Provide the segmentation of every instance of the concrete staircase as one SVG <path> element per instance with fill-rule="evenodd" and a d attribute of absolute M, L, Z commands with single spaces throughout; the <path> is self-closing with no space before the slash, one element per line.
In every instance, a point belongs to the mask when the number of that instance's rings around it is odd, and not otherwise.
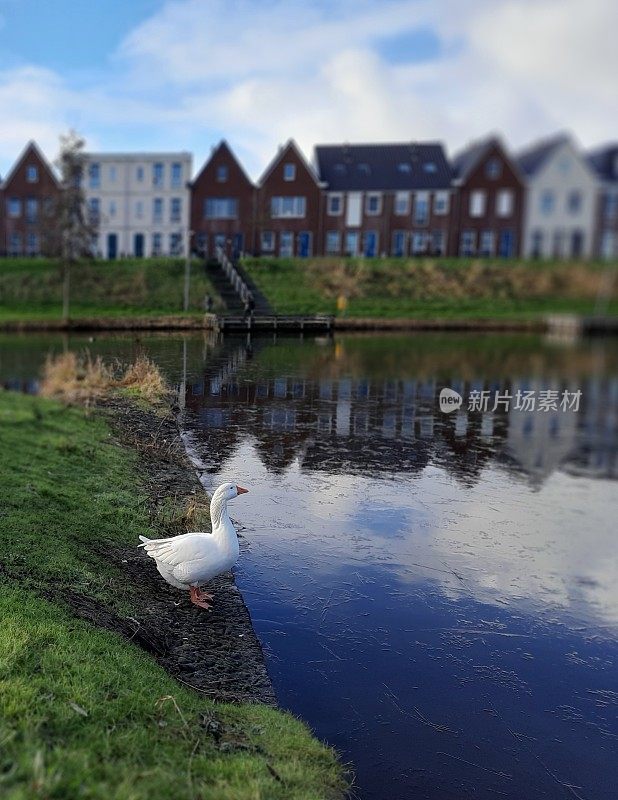
<path fill-rule="evenodd" d="M 214 258 L 207 260 L 205 267 L 207 274 L 226 306 L 225 316 L 236 316 L 244 313 L 245 307 L 244 296 L 234 284 L 226 272 L 220 259 Z M 255 302 L 254 315 L 272 315 L 273 311 L 266 298 L 247 274 L 238 263 L 233 263 L 233 267 L 238 275 L 234 277 L 238 284 L 238 276 L 251 293 Z"/>

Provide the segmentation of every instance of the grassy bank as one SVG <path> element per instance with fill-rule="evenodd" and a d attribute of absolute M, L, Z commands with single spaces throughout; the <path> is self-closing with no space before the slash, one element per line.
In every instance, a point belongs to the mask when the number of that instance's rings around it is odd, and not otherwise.
<path fill-rule="evenodd" d="M 0 634 L 0 739 L 2 743 L 0 793 L 5 798 L 112 798 L 187 799 L 321 798 L 338 797 L 341 773 L 331 752 L 314 740 L 304 725 L 288 715 L 263 706 L 216 704 L 176 683 L 153 659 L 125 638 L 75 617 L 71 612 L 69 598 L 88 599 L 125 618 L 131 614 L 133 589 L 120 562 L 107 556 L 116 549 L 135 545 L 138 535 L 160 536 L 136 470 L 136 454 L 113 439 L 102 415 L 68 407 L 51 400 L 21 396 L 0 392 L 0 448 L 12 457 L 0 461 L 0 482 L 3 488 L 0 603 L 3 625 Z"/>
<path fill-rule="evenodd" d="M 107 261 L 86 262 L 72 268 L 70 284 L 70 315 L 72 319 L 97 317 L 148 316 L 165 316 L 183 313 L 184 259 L 157 258 L 145 260 Z M 59 264 L 52 259 L 0 259 L 0 323 L 15 320 L 60 320 L 62 308 L 62 276 Z M 221 305 L 221 301 L 205 273 L 202 263 L 193 262 L 191 274 L 189 314 L 203 315 L 203 299 L 209 293 L 215 302 L 215 312 Z"/>
<path fill-rule="evenodd" d="M 337 314 L 337 299 L 341 294 L 348 298 L 347 317 L 477 319 L 530 319 L 550 313 L 570 313 L 589 315 L 594 312 L 598 294 L 607 280 L 608 270 L 618 271 L 618 265 L 597 264 L 493 261 L 410 259 L 347 259 L 319 258 L 306 259 L 246 259 L 243 266 L 279 314 Z M 607 314 L 618 315 L 618 277 L 607 310 Z"/>

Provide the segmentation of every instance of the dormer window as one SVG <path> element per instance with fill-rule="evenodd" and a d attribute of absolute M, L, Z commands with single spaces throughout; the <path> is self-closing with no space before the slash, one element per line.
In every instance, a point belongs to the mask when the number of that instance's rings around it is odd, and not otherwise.
<path fill-rule="evenodd" d="M 334 170 L 336 174 L 340 175 L 344 175 L 346 172 L 346 168 L 344 164 L 342 163 L 336 163 L 334 167 Z"/>
<path fill-rule="evenodd" d="M 283 169 L 283 176 L 285 181 L 294 181 L 296 176 L 296 165 L 292 163 L 285 163 Z"/>
<path fill-rule="evenodd" d="M 430 161 L 428 161 L 423 164 L 423 170 L 425 173 L 432 174 L 437 172 L 437 166 L 434 162 Z"/>
<path fill-rule="evenodd" d="M 357 166 L 357 170 L 361 173 L 367 175 L 371 174 L 370 173 L 370 167 L 368 163 L 359 163 Z"/>
<path fill-rule="evenodd" d="M 216 172 L 216 178 L 217 182 L 226 182 L 228 179 L 228 167 L 225 165 L 218 165 Z"/>
<path fill-rule="evenodd" d="M 410 174 L 412 171 L 412 167 L 411 163 L 407 162 L 400 162 L 397 167 L 399 172 L 403 174 Z"/>
<path fill-rule="evenodd" d="M 28 183 L 36 183 L 38 180 L 38 169 L 36 165 L 28 165 L 26 168 L 26 179 Z"/>
<path fill-rule="evenodd" d="M 501 177 L 502 171 L 502 165 L 499 159 L 493 158 L 488 160 L 485 166 L 485 174 L 487 178 L 492 180 L 496 180 Z"/>

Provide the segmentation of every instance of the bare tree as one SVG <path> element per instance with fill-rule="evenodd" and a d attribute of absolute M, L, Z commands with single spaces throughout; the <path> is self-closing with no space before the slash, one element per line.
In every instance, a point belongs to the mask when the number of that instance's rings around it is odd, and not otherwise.
<path fill-rule="evenodd" d="M 61 181 L 61 190 L 57 197 L 50 200 L 45 216 L 44 246 L 46 254 L 58 257 L 61 261 L 63 280 L 63 317 L 65 321 L 69 319 L 71 267 L 82 258 L 92 254 L 92 241 L 98 230 L 98 220 L 92 218 L 86 211 L 85 195 L 82 186 L 82 180 L 86 162 L 86 157 L 84 152 L 85 140 L 71 129 L 69 133 L 60 137 L 60 152 L 55 164 L 60 171 Z"/>

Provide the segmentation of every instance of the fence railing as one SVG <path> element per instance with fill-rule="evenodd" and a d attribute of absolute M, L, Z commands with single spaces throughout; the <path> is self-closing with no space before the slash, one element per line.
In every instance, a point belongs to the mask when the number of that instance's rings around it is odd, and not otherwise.
<path fill-rule="evenodd" d="M 222 248 L 217 247 L 216 252 L 216 256 L 223 271 L 243 303 L 247 303 L 251 294 L 251 291 Z"/>

